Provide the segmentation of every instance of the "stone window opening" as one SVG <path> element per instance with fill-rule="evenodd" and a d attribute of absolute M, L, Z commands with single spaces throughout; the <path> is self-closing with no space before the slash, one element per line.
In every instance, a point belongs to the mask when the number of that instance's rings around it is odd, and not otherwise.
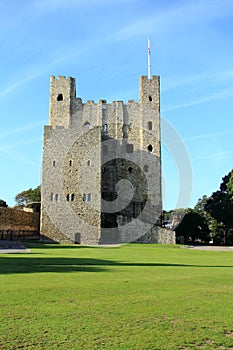
<path fill-rule="evenodd" d="M 148 130 L 152 130 L 152 122 L 150 120 L 147 124 L 148 128 Z"/>
<path fill-rule="evenodd" d="M 153 146 L 152 145 L 148 145 L 148 147 L 147 148 L 149 153 L 151 153 L 153 150 Z"/>
<path fill-rule="evenodd" d="M 70 195 L 68 193 L 66 197 L 67 201 L 71 200 L 70 199 Z"/>
<path fill-rule="evenodd" d="M 91 161 L 89 159 L 87 162 L 88 167 L 89 166 L 91 165 Z"/>
<path fill-rule="evenodd" d="M 70 168 L 73 164 L 73 160 L 70 160 L 69 163 Z"/>
<path fill-rule="evenodd" d="M 129 130 L 132 130 L 132 122 L 130 122 L 129 126 Z"/>
<path fill-rule="evenodd" d="M 58 94 L 57 99 L 57 101 L 63 101 L 63 94 L 59 93 L 61 94 Z"/>
<path fill-rule="evenodd" d="M 104 132 L 107 132 L 108 130 L 108 124 L 104 124 L 103 129 Z"/>
<path fill-rule="evenodd" d="M 53 167 L 55 167 L 56 163 L 55 159 L 53 162 Z"/>
<path fill-rule="evenodd" d="M 55 201 L 58 202 L 58 199 L 59 195 L 57 194 L 55 194 Z"/>
<path fill-rule="evenodd" d="M 86 194 L 84 192 L 83 197 L 83 202 L 86 202 Z"/>
<path fill-rule="evenodd" d="M 134 145 L 132 144 L 126 144 L 126 152 L 129 153 L 133 153 L 134 147 Z"/>
<path fill-rule="evenodd" d="M 84 125 L 86 128 L 90 128 L 91 126 L 90 122 L 86 121 L 84 124 Z"/>
<path fill-rule="evenodd" d="M 149 96 L 149 101 L 152 102 L 152 96 Z"/>
<path fill-rule="evenodd" d="M 87 201 L 90 202 L 91 200 L 91 196 L 90 192 L 87 196 Z"/>
<path fill-rule="evenodd" d="M 74 201 L 75 196 L 73 195 L 75 194 L 71 194 L 71 201 Z"/>
<path fill-rule="evenodd" d="M 131 167 L 129 167 L 128 170 L 129 173 L 132 173 L 133 168 Z"/>

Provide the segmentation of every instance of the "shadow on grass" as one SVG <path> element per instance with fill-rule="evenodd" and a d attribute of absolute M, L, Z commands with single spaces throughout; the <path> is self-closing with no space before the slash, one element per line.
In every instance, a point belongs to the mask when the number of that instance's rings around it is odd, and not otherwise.
<path fill-rule="evenodd" d="M 152 267 L 181 267 L 198 268 L 202 267 L 209 268 L 218 268 L 222 267 L 227 268 L 232 268 L 233 266 L 224 266 L 202 265 L 163 263 L 136 263 L 107 260 L 88 258 L 48 258 L 40 257 L 42 258 L 28 257 L 0 257 L 0 274 L 34 273 L 53 272 L 57 273 L 76 272 L 108 272 L 110 271 L 109 267 Z"/>

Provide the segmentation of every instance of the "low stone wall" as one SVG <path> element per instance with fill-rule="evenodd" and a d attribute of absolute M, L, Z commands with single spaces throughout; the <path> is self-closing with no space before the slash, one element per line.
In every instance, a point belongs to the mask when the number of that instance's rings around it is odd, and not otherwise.
<path fill-rule="evenodd" d="M 37 239 L 40 235 L 39 231 L 40 223 L 40 213 L 31 213 L 11 208 L 0 208 L 0 240 L 25 239 Z"/>
<path fill-rule="evenodd" d="M 134 243 L 145 243 L 166 244 L 176 244 L 176 240 L 175 231 L 170 230 L 157 226 L 153 226 L 150 231 L 135 241 Z"/>

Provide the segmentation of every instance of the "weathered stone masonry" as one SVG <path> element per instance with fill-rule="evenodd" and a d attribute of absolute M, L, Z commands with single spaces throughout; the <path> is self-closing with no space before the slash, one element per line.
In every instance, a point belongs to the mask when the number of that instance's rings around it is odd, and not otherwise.
<path fill-rule="evenodd" d="M 50 111 L 49 126 L 45 126 L 44 133 L 42 179 L 41 234 L 57 241 L 67 240 L 84 244 L 92 244 L 128 242 L 144 237 L 150 232 L 150 243 L 153 239 L 153 227 L 162 210 L 161 195 L 160 106 L 160 81 L 158 76 L 153 76 L 151 80 L 144 76 L 140 76 L 140 94 L 138 103 L 132 100 L 125 104 L 121 101 L 113 101 L 110 105 L 104 100 L 99 100 L 97 104 L 90 100 L 84 104 L 80 98 L 76 98 L 76 84 L 74 78 L 50 77 Z M 134 190 L 132 200 L 128 204 L 129 190 L 123 191 L 120 204 L 117 185 L 122 179 L 133 184 Z M 158 241 L 155 234 L 154 241 Z M 138 236 L 134 235 L 138 230 Z"/>

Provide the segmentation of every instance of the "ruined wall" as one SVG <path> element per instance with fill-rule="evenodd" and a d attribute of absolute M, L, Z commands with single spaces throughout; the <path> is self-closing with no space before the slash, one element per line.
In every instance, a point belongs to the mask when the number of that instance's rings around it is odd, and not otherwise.
<path fill-rule="evenodd" d="M 18 238 L 22 239 L 27 238 L 39 238 L 40 221 L 40 217 L 39 213 L 30 213 L 15 209 L 11 208 L 0 208 L 0 239 L 14 239 Z"/>
<path fill-rule="evenodd" d="M 153 226 L 147 233 L 135 241 L 133 242 L 136 243 L 142 243 L 161 244 L 176 244 L 176 238 L 175 231 L 169 230 L 161 227 L 155 226 Z"/>

